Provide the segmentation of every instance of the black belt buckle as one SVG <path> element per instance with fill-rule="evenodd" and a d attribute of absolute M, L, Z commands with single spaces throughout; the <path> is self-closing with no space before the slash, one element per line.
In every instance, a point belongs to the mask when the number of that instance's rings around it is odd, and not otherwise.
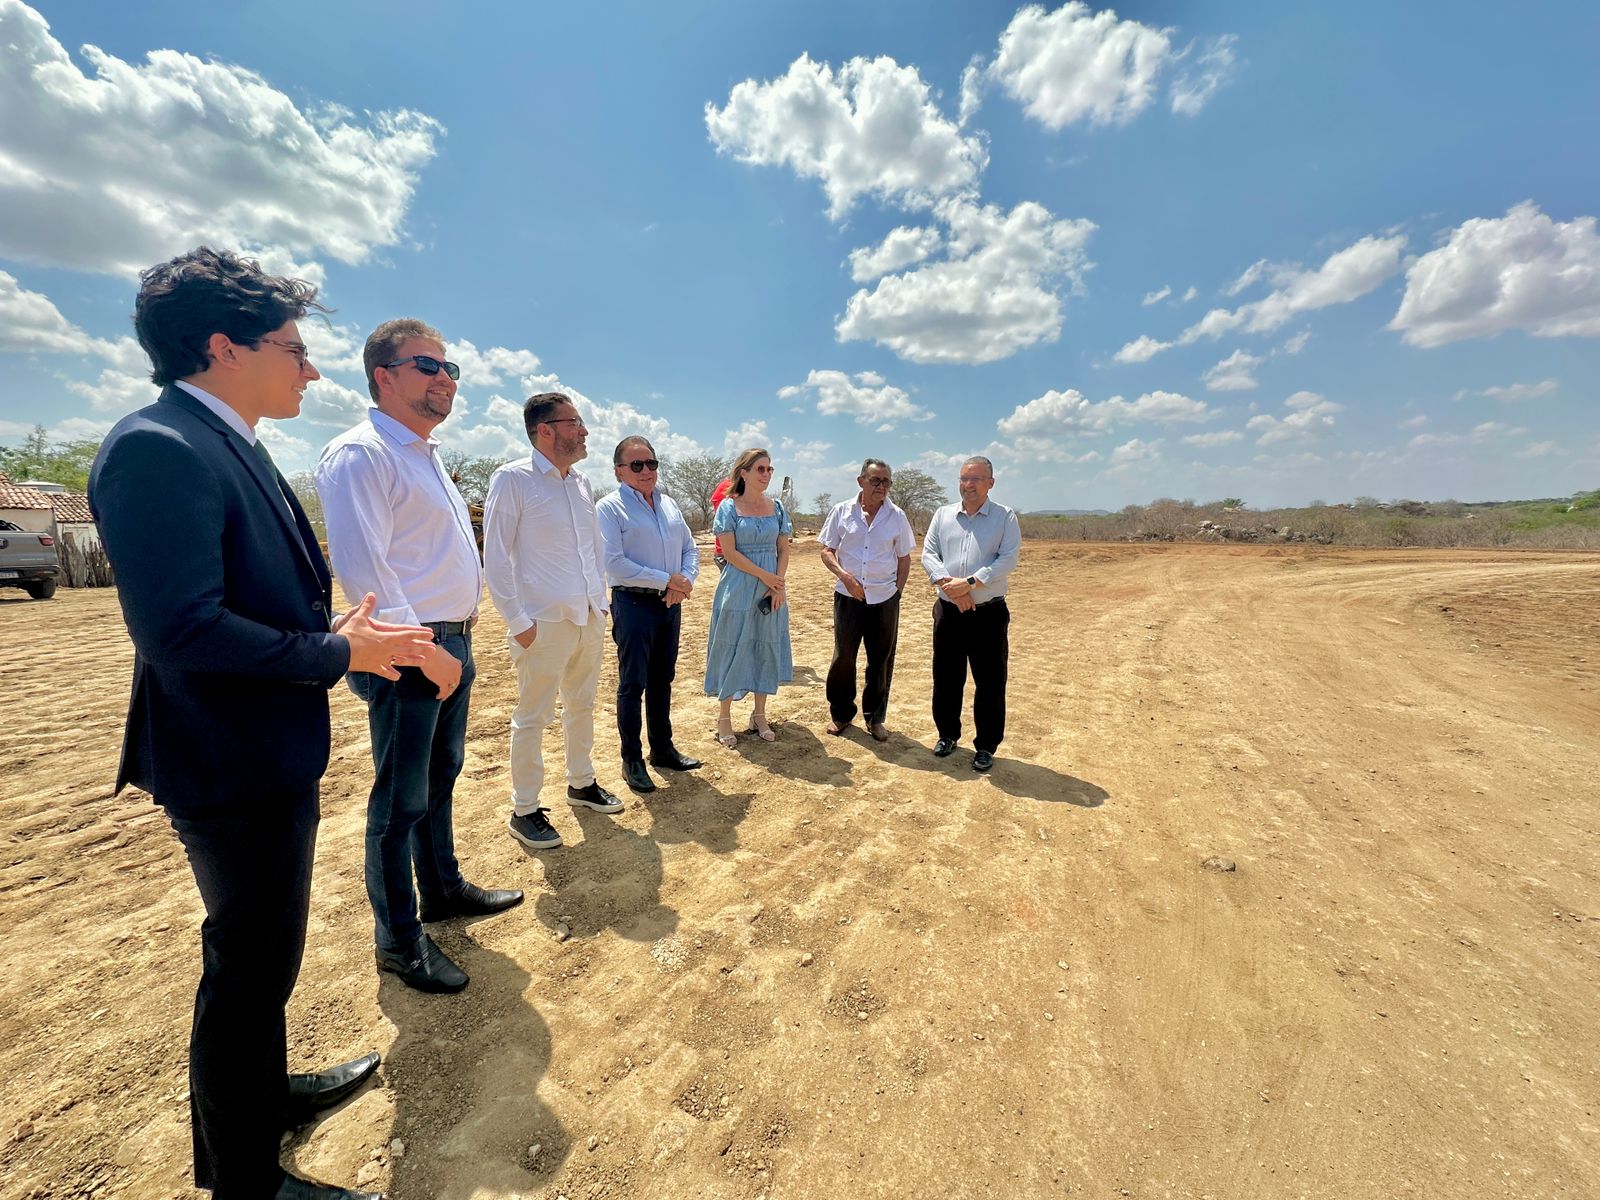
<path fill-rule="evenodd" d="M 433 632 L 435 641 L 448 636 L 462 636 L 470 632 L 472 623 L 468 621 L 440 621 L 436 622 L 422 622 L 422 624 Z"/>

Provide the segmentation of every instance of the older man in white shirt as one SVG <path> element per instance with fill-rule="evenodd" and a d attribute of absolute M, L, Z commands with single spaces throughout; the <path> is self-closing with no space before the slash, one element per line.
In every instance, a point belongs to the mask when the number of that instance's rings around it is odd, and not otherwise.
<path fill-rule="evenodd" d="M 594 734 L 593 712 L 609 605 L 605 588 L 604 555 L 591 484 L 573 465 L 586 456 L 587 428 L 568 396 L 554 392 L 532 395 L 524 406 L 525 426 L 533 449 L 531 455 L 500 467 L 492 476 L 485 504 L 484 547 L 490 597 L 507 625 L 509 650 L 518 675 L 518 704 L 511 721 L 512 836 L 531 849 L 552 849 L 563 844 L 539 801 L 544 779 L 542 737 L 558 695 L 562 701 L 568 804 L 605 813 L 622 812 L 623 803 L 597 782 L 592 757 Z"/>
<path fill-rule="evenodd" d="M 366 341 L 364 362 L 374 406 L 366 420 L 332 441 L 324 450 L 314 474 L 325 517 L 333 569 L 347 595 L 374 594 L 383 620 L 430 627 L 435 637 L 430 656 L 419 668 L 405 668 L 394 682 L 372 673 L 351 672 L 348 686 L 367 703 L 375 777 L 368 804 L 364 878 L 374 914 L 377 965 L 419 991 L 453 992 L 465 987 L 469 978 L 423 931 L 420 923 L 496 912 L 522 902 L 522 891 L 481 889 L 463 879 L 453 847 L 453 786 L 464 764 L 470 690 L 475 676 L 471 636 L 484 581 L 466 505 L 440 462 L 433 432 L 451 413 L 459 369 L 445 359 L 440 333 L 419 320 L 403 319 L 382 323 Z"/>
<path fill-rule="evenodd" d="M 836 578 L 834 609 L 835 650 L 825 686 L 830 712 L 829 734 L 842 735 L 856 717 L 856 666 L 858 650 L 864 641 L 868 658 L 860 703 L 872 738 L 883 743 L 890 735 L 885 723 L 895 661 L 900 600 L 909 573 L 914 537 L 907 515 L 888 498 L 893 480 L 891 468 L 880 459 L 868 458 L 858 478 L 859 496 L 832 507 L 819 536 L 822 563 Z"/>

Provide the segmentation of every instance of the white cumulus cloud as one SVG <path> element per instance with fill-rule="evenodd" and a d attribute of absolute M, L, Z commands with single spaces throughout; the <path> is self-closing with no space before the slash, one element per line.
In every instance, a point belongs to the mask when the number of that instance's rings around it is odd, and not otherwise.
<path fill-rule="evenodd" d="M 1120 363 L 1137 363 L 1147 361 L 1159 353 L 1171 347 L 1172 343 L 1159 341 L 1146 335 L 1142 335 L 1121 347 L 1114 355 L 1114 360 Z"/>
<path fill-rule="evenodd" d="M 1073 0 L 1052 12 L 1033 4 L 1018 11 L 1000 37 L 998 52 L 986 72 L 1032 118 L 1054 131 L 1084 119 L 1098 125 L 1128 121 L 1146 108 L 1154 97 L 1158 76 L 1173 54 L 1168 32 L 1118 17 L 1109 8 L 1094 14 L 1085 3 Z"/>
<path fill-rule="evenodd" d="M 1326 436 L 1334 429 L 1335 415 L 1344 410 L 1342 406 L 1314 392 L 1300 391 L 1287 397 L 1284 407 L 1289 410 L 1288 415 L 1282 418 L 1264 413 L 1251 417 L 1246 423 L 1246 428 L 1258 433 L 1257 444 L 1264 446 L 1287 441 L 1306 440 Z"/>
<path fill-rule="evenodd" d="M 858 373 L 854 378 L 841 371 L 812 369 L 803 384 L 786 386 L 777 392 L 780 399 L 811 397 L 816 400 L 816 411 L 823 415 L 848 415 L 861 425 L 874 425 L 878 431 L 892 430 L 897 422 L 904 420 L 929 420 L 934 414 L 914 403 L 903 389 L 888 384 L 873 372 Z"/>
<path fill-rule="evenodd" d="M 1266 360 L 1239 349 L 1225 359 L 1215 364 L 1204 373 L 1203 379 L 1208 389 L 1214 391 L 1250 390 L 1259 386 L 1253 373 Z"/>
<path fill-rule="evenodd" d="M 828 199 L 830 217 L 841 219 L 860 196 L 868 195 L 909 207 L 928 207 L 939 197 L 973 189 L 988 160 L 982 139 L 966 135 L 936 108 L 930 88 L 915 69 L 887 57 L 851 59 L 837 70 L 802 54 L 782 77 L 767 81 L 746 80 L 733 87 L 725 106 L 705 105 L 705 122 L 713 146 L 745 163 L 790 166 L 799 176 L 819 180 Z"/>
<path fill-rule="evenodd" d="M 902 226 L 892 230 L 878 246 L 862 248 L 852 251 L 849 256 L 852 278 L 855 282 L 864 283 L 926 259 L 939 250 L 943 243 L 942 234 L 933 227 L 912 228 Z"/>
<path fill-rule="evenodd" d="M 1014 409 L 1012 413 L 998 422 L 998 431 L 1007 438 L 1034 437 L 1060 438 L 1102 433 L 1117 425 L 1144 422 L 1159 423 L 1204 422 L 1217 414 L 1204 403 L 1177 393 L 1161 391 L 1148 392 L 1131 402 L 1118 395 L 1101 402 L 1092 402 L 1075 389 L 1063 391 L 1052 390 Z"/>
<path fill-rule="evenodd" d="M 1407 344 L 1432 348 L 1466 338 L 1490 337 L 1518 328 L 1538 337 L 1600 336 L 1600 241 L 1594 216 L 1583 216 L 1564 223 L 1554 221 L 1529 200 L 1510 208 L 1504 217 L 1471 219 L 1451 231 L 1443 245 L 1419 257 L 1407 270 L 1405 293 L 1389 328 L 1400 332 Z"/>
<path fill-rule="evenodd" d="M 429 116 L 405 110 L 372 114 L 363 119 L 331 106 L 305 110 L 251 70 L 168 49 L 151 50 L 142 62 L 125 62 L 91 45 L 80 49 L 93 74 L 86 74 L 52 35 L 44 18 L 19 0 L 0 0 L 0 210 L 0 254 L 13 260 L 125 275 L 204 241 L 259 252 L 269 263 L 303 263 L 305 255 L 326 254 L 346 263 L 363 263 L 375 248 L 399 243 L 418 172 L 433 156 L 442 127 Z M 301 275 L 318 276 L 321 268 L 302 264 Z"/>
<path fill-rule="evenodd" d="M 984 363 L 999 360 L 1036 343 L 1057 340 L 1063 318 L 1058 287 L 1079 287 L 1082 273 L 1090 268 L 1083 249 L 1095 226 L 1087 220 L 1057 219 L 1038 203 L 1023 202 L 1007 213 L 996 206 L 954 199 L 940 203 L 935 213 L 947 229 L 944 258 L 880 280 L 873 289 L 856 291 L 834 328 L 840 342 L 867 340 L 883 344 L 907 360 L 925 363 Z"/>
<path fill-rule="evenodd" d="M 1159 289 L 1145 294 L 1141 302 L 1143 306 L 1151 306 L 1171 296 L 1173 290 L 1170 285 L 1165 285 Z"/>

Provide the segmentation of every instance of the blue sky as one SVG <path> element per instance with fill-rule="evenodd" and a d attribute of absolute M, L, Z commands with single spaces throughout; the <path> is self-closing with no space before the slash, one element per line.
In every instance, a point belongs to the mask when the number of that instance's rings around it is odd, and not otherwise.
<path fill-rule="evenodd" d="M 997 498 L 1029 508 L 1111 508 L 1164 496 L 1285 504 L 1372 496 L 1477 499 L 1564 495 L 1600 485 L 1600 138 L 1600 10 L 1589 4 L 1128 5 L 1112 9 L 962 3 L 593 5 L 120 5 L 0 1 L 0 358 L 10 382 L 0 403 L 0 442 L 41 423 L 58 436 L 94 436 L 153 395 L 127 320 L 138 269 L 206 240 L 322 283 L 333 325 L 304 324 L 323 374 L 300 418 L 265 431 L 281 463 L 298 468 L 365 410 L 359 344 L 379 320 L 413 314 L 437 325 L 465 369 L 458 412 L 439 432 L 447 444 L 507 458 L 524 452 L 519 402 L 533 390 L 568 389 L 590 420 L 595 473 L 618 436 L 643 431 L 668 455 L 766 444 L 804 497 L 847 494 L 864 454 L 928 470 L 951 487 L 961 457 L 986 452 L 997 464 Z"/>

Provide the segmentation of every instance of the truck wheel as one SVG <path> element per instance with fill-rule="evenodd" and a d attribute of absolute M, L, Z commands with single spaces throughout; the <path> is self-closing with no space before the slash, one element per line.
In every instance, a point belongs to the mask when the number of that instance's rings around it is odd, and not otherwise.
<path fill-rule="evenodd" d="M 26 584 L 26 590 L 36 600 L 46 600 L 51 598 L 55 595 L 57 588 L 57 579 L 46 579 Z"/>

